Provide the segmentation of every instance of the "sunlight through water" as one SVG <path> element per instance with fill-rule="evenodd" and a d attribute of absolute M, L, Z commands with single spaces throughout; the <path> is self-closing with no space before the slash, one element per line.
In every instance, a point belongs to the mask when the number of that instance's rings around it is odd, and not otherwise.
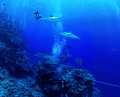
<path fill-rule="evenodd" d="M 61 40 L 59 36 L 59 32 L 63 32 L 63 27 L 62 22 L 58 22 L 57 24 L 58 25 L 53 27 L 55 34 L 55 43 L 53 45 L 52 52 L 55 57 L 60 57 L 58 56 L 62 53 L 62 49 L 66 42 L 66 40 L 64 39 Z M 55 4 L 56 6 L 55 7 L 53 16 L 62 18 L 61 5 L 61 0 L 57 0 Z M 60 43 L 60 41 L 61 41 L 61 42 Z"/>

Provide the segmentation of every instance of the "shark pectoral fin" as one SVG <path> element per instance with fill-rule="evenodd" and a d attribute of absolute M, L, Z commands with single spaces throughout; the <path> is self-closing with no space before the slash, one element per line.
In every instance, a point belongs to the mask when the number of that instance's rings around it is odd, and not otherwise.
<path fill-rule="evenodd" d="M 58 25 L 56 24 L 58 23 L 54 23 L 54 26 Z"/>
<path fill-rule="evenodd" d="M 66 39 L 66 37 L 63 38 Z"/>

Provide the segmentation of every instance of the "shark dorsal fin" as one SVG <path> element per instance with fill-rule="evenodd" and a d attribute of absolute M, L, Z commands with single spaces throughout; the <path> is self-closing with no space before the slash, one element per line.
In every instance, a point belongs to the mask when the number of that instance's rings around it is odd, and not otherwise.
<path fill-rule="evenodd" d="M 71 34 L 73 32 L 70 31 L 69 33 Z"/>

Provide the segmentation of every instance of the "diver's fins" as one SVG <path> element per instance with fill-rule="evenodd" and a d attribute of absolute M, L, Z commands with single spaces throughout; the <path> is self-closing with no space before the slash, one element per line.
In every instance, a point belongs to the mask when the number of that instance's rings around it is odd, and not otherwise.
<path fill-rule="evenodd" d="M 33 14 L 38 14 L 38 11 L 37 11 Z"/>

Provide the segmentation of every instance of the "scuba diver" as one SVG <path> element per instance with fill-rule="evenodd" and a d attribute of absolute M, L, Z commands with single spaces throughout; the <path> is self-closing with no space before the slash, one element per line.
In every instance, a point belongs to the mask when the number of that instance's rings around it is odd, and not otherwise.
<path fill-rule="evenodd" d="M 61 87 L 60 86 L 61 96 L 59 97 L 68 97 L 67 92 L 68 94 L 69 88 L 70 87 L 67 87 L 68 82 L 64 80 L 59 80 L 59 83 Z"/>
<path fill-rule="evenodd" d="M 37 11 L 34 13 L 36 16 L 35 18 L 38 20 L 40 19 L 40 20 L 45 22 L 46 23 L 54 23 L 54 26 L 58 25 L 57 24 L 57 22 L 61 22 L 62 20 L 62 18 L 58 17 L 54 17 L 51 15 L 50 17 L 46 18 L 42 18 L 41 14 Z"/>
<path fill-rule="evenodd" d="M 40 13 L 37 11 L 34 13 L 36 16 L 35 18 L 38 20 L 42 17 Z"/>

